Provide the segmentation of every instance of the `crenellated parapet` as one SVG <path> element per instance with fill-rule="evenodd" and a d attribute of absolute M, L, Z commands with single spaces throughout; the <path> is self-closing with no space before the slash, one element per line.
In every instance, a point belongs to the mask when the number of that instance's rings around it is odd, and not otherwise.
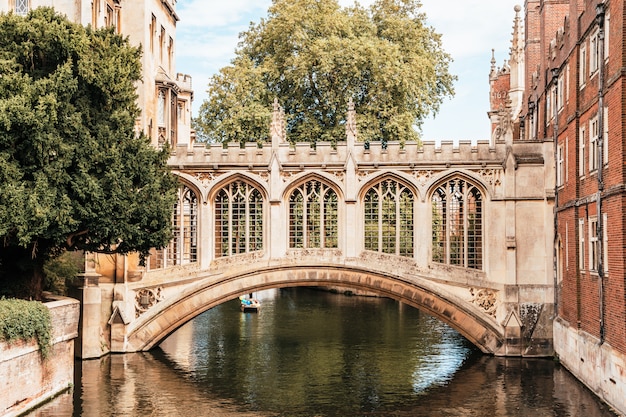
<path fill-rule="evenodd" d="M 419 142 L 370 142 L 366 145 L 362 142 L 339 142 L 334 146 L 327 142 L 318 142 L 313 146 L 307 142 L 292 144 L 284 142 L 278 144 L 266 143 L 260 147 L 255 143 L 249 143 L 242 147 L 237 143 L 230 143 L 226 145 L 197 143 L 192 147 L 182 144 L 173 150 L 169 163 L 173 167 L 181 166 L 199 168 L 205 167 L 213 169 L 238 166 L 268 166 L 275 155 L 283 164 L 292 165 L 314 166 L 345 164 L 350 154 L 358 165 L 397 166 L 401 165 L 412 166 L 428 166 L 454 164 L 480 165 L 501 163 L 506 154 L 506 148 L 500 145 L 492 146 L 489 140 L 474 142 L 468 141 L 460 141 L 456 143 L 449 141 L 438 143 L 431 141 Z"/>

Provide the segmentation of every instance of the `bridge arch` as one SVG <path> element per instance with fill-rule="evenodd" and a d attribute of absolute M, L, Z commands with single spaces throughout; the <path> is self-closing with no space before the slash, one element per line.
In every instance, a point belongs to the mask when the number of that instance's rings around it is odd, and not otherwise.
<path fill-rule="evenodd" d="M 313 264 L 256 268 L 228 276 L 224 276 L 217 280 L 209 278 L 203 280 L 153 307 L 130 325 L 127 331 L 125 351 L 142 351 L 151 349 L 180 327 L 200 314 L 220 304 L 236 298 L 242 294 L 266 289 L 305 286 L 338 286 L 371 292 L 397 300 L 415 308 L 422 310 L 448 324 L 485 353 L 490 354 L 500 354 L 505 341 L 504 329 L 476 306 L 434 285 L 426 279 L 406 279 L 398 275 L 380 272 L 374 272 L 364 267 L 350 267 L 338 265 L 330 266 L 314 265 Z"/>

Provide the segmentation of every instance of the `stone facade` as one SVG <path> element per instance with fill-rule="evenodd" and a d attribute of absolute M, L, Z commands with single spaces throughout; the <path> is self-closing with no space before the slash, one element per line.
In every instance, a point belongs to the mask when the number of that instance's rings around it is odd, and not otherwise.
<path fill-rule="evenodd" d="M 622 413 L 626 414 L 626 366 L 626 299 L 624 261 L 626 169 L 623 163 L 625 130 L 623 120 L 626 111 L 624 66 L 625 17 L 623 1 L 597 1 L 583 0 L 557 1 L 526 1 L 525 38 L 525 82 L 521 111 L 514 120 L 520 131 L 514 140 L 518 142 L 543 142 L 554 147 L 553 171 L 546 166 L 546 175 L 555 175 L 554 255 L 557 316 L 554 335 L 555 350 L 562 363 L 597 394 Z"/>
<path fill-rule="evenodd" d="M 0 0 L 0 13 L 12 12 L 21 14 L 38 7 L 54 7 L 56 11 L 67 16 L 73 22 L 98 28 L 113 26 L 120 33 L 129 38 L 131 44 L 142 47 L 142 79 L 137 87 L 138 102 L 141 113 L 136 122 L 136 130 L 145 132 L 156 147 L 168 143 L 174 147 L 181 143 L 189 143 L 194 137 L 191 127 L 191 114 L 193 94 L 191 76 L 175 72 L 176 25 L 179 19 L 175 11 L 176 0 L 143 0 L 139 1 L 101 0 Z"/>
<path fill-rule="evenodd" d="M 42 358 L 36 341 L 19 341 L 10 344 L 0 342 L 0 405 L 0 415 L 10 417 L 19 415 L 65 390 L 72 386 L 74 379 L 74 340 L 77 336 L 80 308 L 78 301 L 66 298 L 56 297 L 56 300 L 44 303 L 50 310 L 53 328 L 52 345 L 48 359 Z"/>

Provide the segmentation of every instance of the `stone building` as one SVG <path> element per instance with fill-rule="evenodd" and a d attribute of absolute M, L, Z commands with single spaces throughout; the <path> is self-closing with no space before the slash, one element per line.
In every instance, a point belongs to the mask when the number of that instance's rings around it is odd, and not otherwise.
<path fill-rule="evenodd" d="M 176 26 L 179 19 L 175 11 L 176 0 L 135 0 L 131 1 L 109 0 L 0 0 L 0 13 L 12 12 L 23 16 L 30 10 L 41 6 L 52 7 L 58 12 L 65 15 L 73 22 L 98 28 L 114 26 L 117 32 L 129 37 L 130 41 L 133 45 L 142 47 L 142 80 L 137 87 L 138 103 L 141 113 L 136 122 L 137 131 L 145 131 L 156 147 L 168 143 L 174 147 L 181 143 L 188 143 L 192 138 L 191 123 L 191 104 L 193 97 L 190 75 L 176 73 L 175 62 L 175 50 Z"/>
<path fill-rule="evenodd" d="M 624 2 L 613 0 L 527 0 L 525 6 L 525 18 L 522 26 L 518 6 L 510 61 L 497 70 L 493 61 L 490 79 L 492 101 L 491 122 L 498 118 L 499 98 L 509 83 L 509 97 L 517 113 L 513 113 L 517 142 L 543 142 L 553 144 L 554 161 L 546 164 L 546 175 L 555 178 L 554 249 L 554 269 L 556 317 L 554 323 L 554 346 L 561 363 L 603 399 L 622 412 L 626 412 L 626 349 L 625 234 L 625 178 L 624 151 L 626 102 L 624 62 L 625 18 Z"/>

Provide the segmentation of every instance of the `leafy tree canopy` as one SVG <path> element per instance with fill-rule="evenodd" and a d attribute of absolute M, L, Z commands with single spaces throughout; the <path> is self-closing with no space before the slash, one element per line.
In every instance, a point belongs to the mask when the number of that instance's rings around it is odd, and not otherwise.
<path fill-rule="evenodd" d="M 167 150 L 156 151 L 144 136 L 137 138 L 133 128 L 138 114 L 135 85 L 140 78 L 140 50 L 111 30 L 94 30 L 72 23 L 49 8 L 39 8 L 22 17 L 11 14 L 0 14 L 0 165 L 0 287 L 7 287 L 19 277 L 30 278 L 30 296 L 37 296 L 40 290 L 43 262 L 65 250 L 80 250 L 122 253 L 137 251 L 145 255 L 151 247 L 163 247 L 170 238 L 170 219 L 177 182 L 166 167 Z"/>
<path fill-rule="evenodd" d="M 267 139 L 270 113 L 273 101 L 276 97 L 285 110 L 290 141 L 326 141 L 334 143 L 345 136 L 345 116 L 348 100 L 352 97 L 357 112 L 360 138 L 365 141 L 418 140 L 421 124 L 428 115 L 437 112 L 442 101 L 453 94 L 454 76 L 447 71 L 452 58 L 443 50 L 440 36 L 428 25 L 419 0 L 378 0 L 367 9 L 357 5 L 342 9 L 335 0 L 274 0 L 267 17 L 240 34 L 240 43 L 232 63 L 210 79 L 208 87 L 208 99 L 202 104 L 196 124 L 199 136 L 213 142 L 248 141 L 262 142 Z"/>

